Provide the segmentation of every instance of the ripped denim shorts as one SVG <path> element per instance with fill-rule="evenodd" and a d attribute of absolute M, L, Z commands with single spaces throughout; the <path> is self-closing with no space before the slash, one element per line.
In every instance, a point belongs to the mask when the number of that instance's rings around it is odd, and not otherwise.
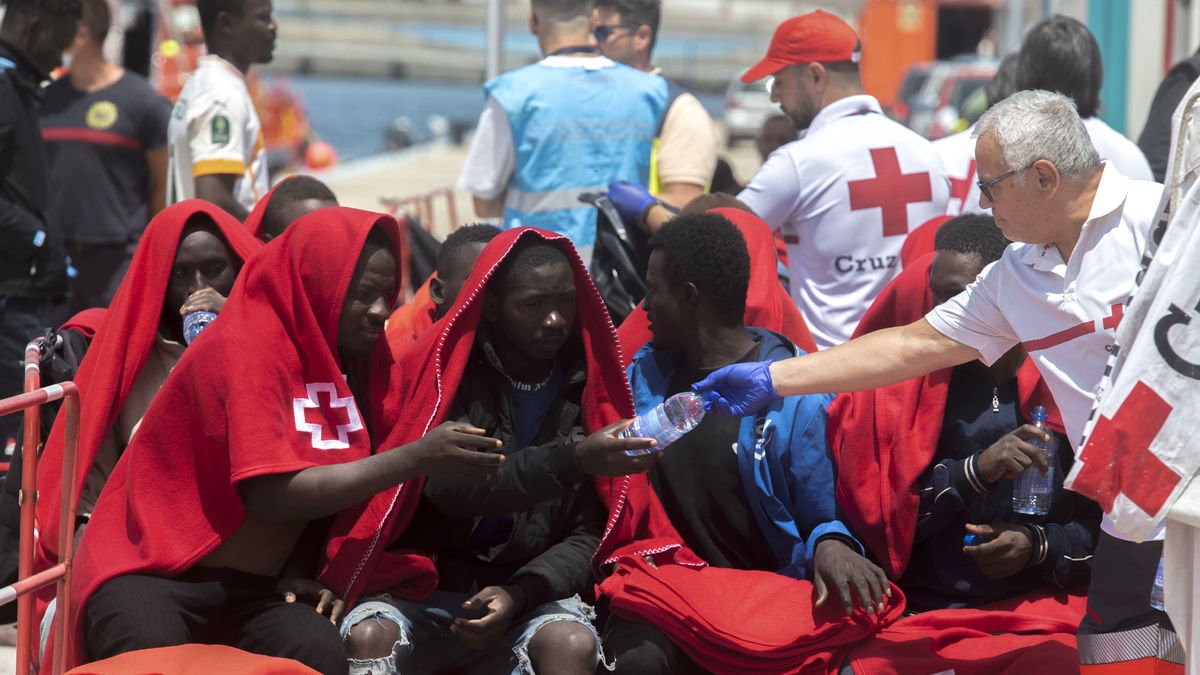
<path fill-rule="evenodd" d="M 502 639 L 489 649 L 477 651 L 467 648 L 443 625 L 425 613 L 425 608 L 437 608 L 455 614 L 470 594 L 437 591 L 425 602 L 404 601 L 385 594 L 368 598 L 348 614 L 342 623 L 341 631 L 344 640 L 354 626 L 366 621 L 388 621 L 400 627 L 400 636 L 389 656 L 372 659 L 350 659 L 350 675 L 391 675 L 401 673 L 433 673 L 444 671 L 487 674 L 508 673 L 525 675 L 534 673 L 527 649 L 535 633 L 546 624 L 557 621 L 572 621 L 587 626 L 594 636 L 599 659 L 603 662 L 600 639 L 593 624 L 595 616 L 593 608 L 576 596 L 541 604 L 515 620 Z"/>

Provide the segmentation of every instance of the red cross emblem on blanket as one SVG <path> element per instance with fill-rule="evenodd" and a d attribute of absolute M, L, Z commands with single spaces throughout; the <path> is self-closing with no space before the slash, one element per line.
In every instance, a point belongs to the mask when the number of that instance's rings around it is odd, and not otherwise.
<path fill-rule="evenodd" d="M 1150 451 L 1150 447 L 1173 408 L 1145 383 L 1139 380 L 1111 419 L 1101 416 L 1097 422 L 1080 457 L 1083 465 L 1075 479 L 1072 489 L 1095 499 L 1106 512 L 1111 512 L 1116 495 L 1123 493 L 1144 512 L 1151 515 L 1157 514 L 1180 480 L 1179 476 Z"/>
<path fill-rule="evenodd" d="M 349 434 L 364 428 L 352 396 L 338 397 L 334 383 L 306 383 L 307 398 L 293 398 L 293 413 L 297 431 L 310 433 L 312 447 L 319 450 L 345 449 L 349 448 Z M 308 421 L 308 410 L 316 410 L 321 421 L 315 422 Z M 337 438 L 326 438 L 326 427 L 330 428 L 329 435 Z M 322 405 L 321 393 L 325 393 L 325 401 Z M 336 423 L 340 419 L 345 419 L 346 423 Z"/>
<path fill-rule="evenodd" d="M 881 208 L 883 224 L 883 236 L 906 235 L 909 230 L 907 207 L 909 203 L 927 202 L 933 199 L 929 172 L 902 174 L 895 147 L 870 149 L 870 153 L 875 170 L 876 178 L 851 181 L 847 183 L 849 189 L 851 210 L 861 210 L 871 208 Z"/>

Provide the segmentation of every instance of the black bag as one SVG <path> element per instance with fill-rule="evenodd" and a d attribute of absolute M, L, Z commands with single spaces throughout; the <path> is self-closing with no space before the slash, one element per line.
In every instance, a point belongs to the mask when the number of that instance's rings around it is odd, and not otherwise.
<path fill-rule="evenodd" d="M 648 234 L 639 227 L 627 227 L 614 206 L 605 193 L 583 193 L 578 199 L 598 209 L 595 245 L 590 270 L 592 278 L 604 302 L 615 325 L 620 325 L 644 297 L 647 291 L 645 281 L 650 251 Z"/>
<path fill-rule="evenodd" d="M 22 457 L 23 433 L 18 438 L 9 469 L 0 487 L 0 585 L 11 584 L 17 580 L 20 520 L 19 496 L 22 477 Z M 42 354 L 39 363 L 42 387 L 73 380 L 91 342 L 89 338 L 77 329 L 56 330 L 48 330 L 46 334 L 47 344 L 54 346 Z M 39 412 L 42 442 L 46 439 L 62 404 L 62 400 L 42 405 Z M 16 602 L 0 607 L 0 623 L 10 623 L 16 620 Z"/>

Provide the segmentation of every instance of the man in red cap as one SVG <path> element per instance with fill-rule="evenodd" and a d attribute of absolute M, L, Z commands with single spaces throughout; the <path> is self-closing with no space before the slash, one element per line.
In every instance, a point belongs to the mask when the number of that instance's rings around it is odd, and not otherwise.
<path fill-rule="evenodd" d="M 772 76 L 771 97 L 806 135 L 774 152 L 738 197 L 774 229 L 783 231 L 791 269 L 791 293 L 810 327 L 818 348 L 824 349 L 848 340 L 864 310 L 899 270 L 899 250 L 910 229 L 945 212 L 950 188 L 939 158 L 929 141 L 885 117 L 876 98 L 864 93 L 859 78 L 860 43 L 853 29 L 834 15 L 819 10 L 787 20 L 777 28 L 765 57 L 741 77 L 748 82 Z"/>

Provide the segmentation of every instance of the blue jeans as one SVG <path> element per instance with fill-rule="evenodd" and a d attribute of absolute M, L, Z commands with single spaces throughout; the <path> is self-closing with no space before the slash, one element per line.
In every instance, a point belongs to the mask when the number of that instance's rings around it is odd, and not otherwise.
<path fill-rule="evenodd" d="M 360 604 L 346 616 L 342 624 L 342 635 L 345 639 L 354 626 L 367 620 L 390 621 L 400 627 L 400 636 L 390 656 L 373 659 L 350 659 L 350 675 L 390 675 L 402 673 L 436 673 L 449 670 L 466 673 L 495 674 L 499 673 L 528 674 L 534 673 L 527 649 L 538 629 L 554 621 L 572 621 L 587 626 L 596 638 L 597 653 L 602 661 L 600 640 L 592 623 L 595 617 L 593 609 L 577 596 L 541 604 L 516 619 L 499 642 L 484 651 L 474 651 L 464 645 L 444 626 L 425 614 L 425 608 L 439 608 L 454 614 L 461 611 L 461 604 L 471 596 L 464 593 L 437 591 L 426 602 L 410 602 L 387 595 L 375 596 Z"/>

